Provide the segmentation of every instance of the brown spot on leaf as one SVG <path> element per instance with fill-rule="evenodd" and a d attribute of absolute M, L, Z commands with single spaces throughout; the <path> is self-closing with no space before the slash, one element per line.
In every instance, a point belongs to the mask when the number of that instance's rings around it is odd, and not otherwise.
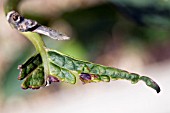
<path fill-rule="evenodd" d="M 90 83 L 92 79 L 91 75 L 86 73 L 81 73 L 80 76 L 80 80 L 84 83 L 82 84 L 89 83 Z"/>
<path fill-rule="evenodd" d="M 60 82 L 58 78 L 53 76 L 49 75 L 47 81 L 48 79 L 48 83 L 51 84 L 53 82 Z"/>

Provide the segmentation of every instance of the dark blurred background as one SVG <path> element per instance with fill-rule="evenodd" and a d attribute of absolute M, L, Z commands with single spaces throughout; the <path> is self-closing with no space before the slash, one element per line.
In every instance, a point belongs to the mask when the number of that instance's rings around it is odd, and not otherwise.
<path fill-rule="evenodd" d="M 42 35 L 47 47 L 60 51 L 73 57 L 109 66 L 115 67 L 148 76 L 157 81 L 162 90 L 160 94 L 156 94 L 153 90 L 147 87 L 141 82 L 134 85 L 130 84 L 130 82 L 122 80 L 118 81 L 112 81 L 109 83 L 102 83 L 82 85 L 78 79 L 77 84 L 73 85 L 62 83 L 55 83 L 48 87 L 37 90 L 22 90 L 20 87 L 21 81 L 16 80 L 19 73 L 17 69 L 18 65 L 22 64 L 27 58 L 33 54 L 35 50 L 32 44 L 7 23 L 3 9 L 2 0 L 0 2 L 0 113 L 44 113 L 51 112 L 66 113 L 70 112 L 77 113 L 101 113 L 105 112 L 112 113 L 114 112 L 119 113 L 170 113 L 170 107 L 167 106 L 170 104 L 170 87 L 169 83 L 170 77 L 170 49 L 170 0 L 14 0 L 9 3 L 15 6 L 17 1 L 17 7 L 19 12 L 27 18 L 33 19 L 44 25 L 49 26 L 62 32 L 71 37 L 70 41 L 55 41 Z M 10 1 L 5 0 L 4 4 Z"/>

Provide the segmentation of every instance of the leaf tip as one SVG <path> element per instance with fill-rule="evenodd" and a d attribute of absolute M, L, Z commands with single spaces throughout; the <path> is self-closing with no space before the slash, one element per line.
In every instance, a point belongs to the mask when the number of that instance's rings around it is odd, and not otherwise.
<path fill-rule="evenodd" d="M 61 37 L 65 40 L 69 40 L 70 38 L 71 37 L 65 36 Z"/>
<path fill-rule="evenodd" d="M 154 87 L 155 85 L 154 89 L 155 89 L 157 93 L 160 93 L 161 90 L 159 86 L 156 82 L 153 81 Z"/>
<path fill-rule="evenodd" d="M 156 91 L 158 94 L 161 90 L 158 84 L 150 78 L 145 76 L 141 76 L 140 79 L 146 83 L 146 85 L 156 90 Z"/>
<path fill-rule="evenodd" d="M 16 68 L 20 71 L 19 72 L 18 80 L 22 80 L 22 74 L 21 74 L 23 69 L 23 65 L 18 65 L 18 68 Z"/>

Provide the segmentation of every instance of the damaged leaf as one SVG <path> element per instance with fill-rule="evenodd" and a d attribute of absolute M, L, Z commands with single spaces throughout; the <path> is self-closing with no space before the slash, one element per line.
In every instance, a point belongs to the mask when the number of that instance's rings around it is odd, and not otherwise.
<path fill-rule="evenodd" d="M 76 78 L 75 71 L 79 76 L 79 78 L 84 84 L 94 82 L 101 82 L 99 81 L 106 82 L 110 82 L 110 80 L 116 80 L 123 79 L 131 81 L 133 84 L 138 82 L 140 80 L 145 81 L 146 85 L 154 89 L 159 93 L 161 88 L 157 85 L 158 84 L 148 77 L 144 76 L 138 76 L 140 75 L 134 73 L 130 73 L 126 71 L 110 67 L 108 67 L 101 65 L 76 59 L 69 56 L 63 54 L 57 51 L 49 49 L 46 48 L 47 57 L 49 69 L 49 73 L 44 73 L 43 66 L 42 58 L 41 58 L 40 54 L 33 55 L 30 59 L 27 60 L 24 64 L 19 67 L 20 71 L 19 80 L 25 79 L 22 85 L 22 88 L 26 89 L 28 88 L 37 89 L 48 84 L 50 84 L 53 82 L 60 82 L 58 81 L 74 84 L 76 83 Z"/>

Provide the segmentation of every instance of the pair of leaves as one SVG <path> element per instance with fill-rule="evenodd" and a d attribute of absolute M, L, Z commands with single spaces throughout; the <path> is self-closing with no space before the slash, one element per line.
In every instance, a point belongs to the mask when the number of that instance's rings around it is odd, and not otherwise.
<path fill-rule="evenodd" d="M 74 84 L 76 81 L 76 79 L 74 75 L 71 71 L 63 68 L 50 61 L 50 56 L 49 58 L 49 62 L 48 64 L 50 72 L 48 74 L 44 72 L 44 68 L 42 60 L 40 54 L 35 54 L 30 58 L 23 64 L 18 67 L 20 70 L 20 74 L 18 78 L 20 80 L 21 80 L 25 79 L 22 85 L 20 86 L 24 89 L 28 89 L 29 88 L 33 89 L 37 89 L 41 87 L 41 86 L 45 86 L 50 83 L 55 82 L 63 81 Z"/>
<path fill-rule="evenodd" d="M 19 80 L 23 80 L 24 79 L 22 86 L 23 89 L 27 89 L 29 88 L 33 89 L 37 89 L 43 86 L 45 86 L 52 83 L 53 82 L 60 82 L 58 81 L 74 84 L 76 83 L 76 78 L 75 74 L 77 73 L 79 75 L 79 79 L 84 83 L 99 82 L 101 81 L 108 82 L 111 80 L 125 79 L 131 81 L 132 83 L 136 83 L 140 80 L 145 81 L 146 85 L 154 89 L 159 93 L 161 88 L 157 85 L 158 84 L 148 77 L 144 76 L 138 76 L 140 75 L 134 73 L 130 73 L 126 71 L 110 67 L 108 67 L 88 62 L 80 60 L 75 59 L 61 53 L 57 51 L 49 49 L 46 48 L 47 57 L 48 63 L 49 73 L 45 73 L 44 70 L 43 62 L 40 54 L 38 53 L 34 55 L 30 58 L 23 64 L 19 66 L 20 72 L 20 74 L 18 78 Z"/>

